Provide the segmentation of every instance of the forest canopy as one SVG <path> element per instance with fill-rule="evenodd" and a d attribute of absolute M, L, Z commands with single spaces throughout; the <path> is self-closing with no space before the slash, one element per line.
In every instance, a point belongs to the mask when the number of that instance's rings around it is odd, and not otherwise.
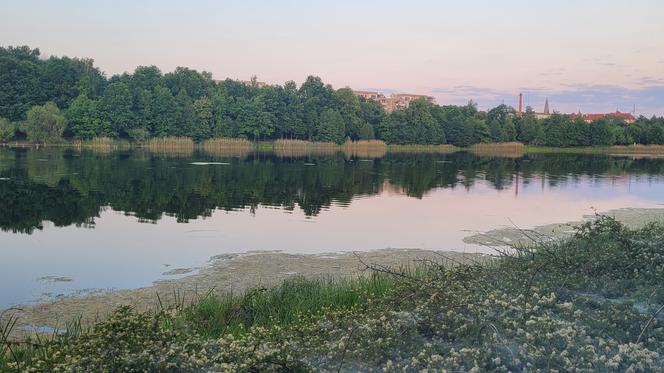
<path fill-rule="evenodd" d="M 140 142 L 150 138 L 173 136 L 189 137 L 197 141 L 220 137 L 243 138 L 255 141 L 287 138 L 341 143 L 348 140 L 382 140 L 389 144 L 450 144 L 461 147 L 479 143 L 519 141 L 528 144 L 560 147 L 641 144 L 664 144 L 664 117 L 640 118 L 632 124 L 610 117 L 588 122 L 575 116 L 555 114 L 545 119 L 537 119 L 531 109 L 519 116 L 512 107 L 501 105 L 485 112 L 479 111 L 471 100 L 466 106 L 439 105 L 423 100 L 415 100 L 409 107 L 388 113 L 377 103 L 354 95 L 350 88 L 335 89 L 315 76 L 310 76 L 299 87 L 293 80 L 280 85 L 261 85 L 254 80 L 248 83 L 232 80 L 214 81 L 211 74 L 183 67 L 164 73 L 155 66 L 139 66 L 133 72 L 108 77 L 95 66 L 92 59 L 61 57 L 42 58 L 39 50 L 25 46 L 13 47 L 0 47 L 0 141 L 25 140 L 36 142 L 52 142 L 60 140 L 85 140 L 97 137 L 108 137 Z"/>

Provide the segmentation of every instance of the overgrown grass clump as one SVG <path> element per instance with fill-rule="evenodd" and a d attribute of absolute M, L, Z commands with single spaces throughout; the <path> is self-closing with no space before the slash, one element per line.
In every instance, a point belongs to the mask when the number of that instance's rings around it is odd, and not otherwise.
<path fill-rule="evenodd" d="M 241 296 L 207 296 L 190 306 L 183 309 L 182 316 L 199 334 L 211 337 L 217 337 L 227 334 L 240 335 L 245 334 L 250 327 L 258 325 L 268 327 L 289 325 L 305 317 L 335 309 L 347 310 L 364 304 L 367 299 L 384 295 L 397 284 L 392 276 L 374 273 L 370 276 L 349 280 L 316 280 L 300 278 L 289 280 L 276 287 L 268 289 L 254 289 Z"/>
<path fill-rule="evenodd" d="M 279 139 L 273 142 L 273 147 L 274 151 L 278 156 L 285 157 L 297 157 L 309 155 L 333 155 L 340 151 L 340 146 L 333 142 L 318 142 L 293 139 Z"/>
<path fill-rule="evenodd" d="M 449 154 L 453 153 L 462 149 L 450 144 L 430 145 L 420 145 L 416 144 L 402 145 L 390 144 L 392 145 L 388 145 L 388 151 L 392 153 L 432 153 Z"/>
<path fill-rule="evenodd" d="M 378 140 L 364 140 L 352 141 L 348 140 L 341 147 L 341 148 L 345 155 L 352 157 L 369 158 L 383 158 L 387 153 L 388 147 L 385 142 Z"/>
<path fill-rule="evenodd" d="M 108 320 L 79 335 L 58 338 L 23 353 L 17 362 L 5 357 L 4 367 L 40 371 L 146 370 L 151 371 L 205 370 L 210 371 L 453 371 L 482 372 L 535 371 L 664 372 L 664 225 L 656 224 L 632 231 L 610 218 L 601 218 L 580 228 L 574 237 L 558 243 L 545 242 L 507 250 L 494 260 L 451 266 L 430 262 L 414 272 L 374 267 L 375 277 L 342 283 L 294 281 L 273 289 L 257 290 L 240 297 L 224 299 L 208 298 L 194 305 L 141 314 L 122 307 Z"/>
<path fill-rule="evenodd" d="M 201 145 L 204 151 L 210 154 L 217 155 L 232 155 L 243 156 L 253 150 L 253 143 L 247 139 L 237 138 L 214 138 L 205 141 Z"/>
<path fill-rule="evenodd" d="M 144 147 L 154 152 L 161 153 L 190 154 L 193 152 L 195 145 L 193 140 L 188 137 L 159 137 L 150 139 L 145 143 Z"/>
<path fill-rule="evenodd" d="M 514 158 L 518 158 L 523 156 L 525 149 L 524 143 L 516 142 L 506 142 L 502 143 L 475 144 L 470 146 L 469 149 L 471 152 L 477 155 L 488 156 L 497 156 Z"/>

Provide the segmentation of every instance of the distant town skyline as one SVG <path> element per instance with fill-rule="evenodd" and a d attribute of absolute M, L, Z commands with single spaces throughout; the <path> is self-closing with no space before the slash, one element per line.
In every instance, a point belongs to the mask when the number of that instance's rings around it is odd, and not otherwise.
<path fill-rule="evenodd" d="M 73 0 L 65 2 L 28 0 L 13 2 L 2 0 L 3 20 L 0 24 L 0 45 L 28 45 L 50 55 L 93 58 L 97 66 L 109 75 L 130 71 L 140 65 L 155 65 L 166 72 L 184 66 L 211 72 L 215 79 L 248 79 L 253 75 L 270 84 L 282 84 L 289 79 L 302 83 L 307 75 L 317 75 L 337 88 L 432 95 L 439 104 L 464 104 L 472 98 L 483 110 L 503 103 L 516 107 L 519 93 L 524 93 L 524 104 L 540 112 L 548 96 L 552 112 L 631 112 L 635 105 L 637 115 L 664 115 L 664 24 L 660 19 L 664 11 L 664 2 L 654 0 L 612 1 L 587 0 L 581 1 L 562 0 L 557 2 L 510 0 L 500 2 L 481 0 L 465 3 L 449 1 L 296 1 L 271 2 L 254 0 L 239 2 L 196 1 L 186 2 L 148 0 L 139 2 L 123 0 L 111 2 Z"/>

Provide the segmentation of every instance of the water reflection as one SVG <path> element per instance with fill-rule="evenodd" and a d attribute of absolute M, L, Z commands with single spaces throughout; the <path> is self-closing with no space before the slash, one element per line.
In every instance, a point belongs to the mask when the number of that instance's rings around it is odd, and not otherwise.
<path fill-rule="evenodd" d="M 461 239 L 473 233 L 513 224 L 525 227 L 580 219 L 584 214 L 624 207 L 655 207 L 664 201 L 664 160 L 592 155 L 526 155 L 517 159 L 463 154 L 388 154 L 378 159 L 338 154 L 301 155 L 296 157 L 258 153 L 227 157 L 198 153 L 188 156 L 130 151 L 91 152 L 55 149 L 35 150 L 0 150 L 0 283 L 13 286 L 0 286 L 0 307 L 100 288 L 136 288 L 168 276 L 169 269 L 199 267 L 216 254 L 254 250 L 278 250 L 306 253 L 393 248 L 423 248 L 471 251 L 487 249 L 466 244 Z M 46 279 L 65 278 L 71 281 L 42 281 Z"/>
<path fill-rule="evenodd" d="M 57 227 L 70 226 L 93 227 L 105 207 L 133 216 L 140 222 L 157 222 L 164 216 L 170 216 L 182 223 L 209 216 L 216 210 L 230 211 L 246 209 L 253 213 L 260 206 L 274 206 L 286 211 L 300 209 L 308 218 L 317 217 L 332 205 L 348 206 L 360 197 L 376 195 L 384 191 L 420 199 L 433 189 L 471 188 L 481 182 L 496 190 L 512 189 L 517 196 L 520 189 L 534 185 L 552 188 L 581 184 L 606 186 L 621 183 L 661 182 L 664 171 L 664 159 L 644 159 L 598 155 L 574 155 L 568 154 L 526 155 L 520 158 L 480 157 L 468 153 L 440 154 L 389 154 L 385 157 L 372 159 L 334 155 L 304 156 L 292 158 L 279 157 L 273 154 L 252 153 L 241 158 L 226 158 L 197 153 L 190 157 L 167 156 L 138 151 L 125 151 L 102 154 L 69 150 L 0 150 L 0 228 L 5 231 L 29 234 L 43 227 L 46 220 Z"/>

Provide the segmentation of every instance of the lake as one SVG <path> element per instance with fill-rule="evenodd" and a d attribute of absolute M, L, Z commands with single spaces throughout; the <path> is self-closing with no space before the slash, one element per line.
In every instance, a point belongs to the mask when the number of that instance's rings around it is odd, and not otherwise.
<path fill-rule="evenodd" d="M 578 220 L 587 215 L 618 208 L 660 207 L 664 200 L 664 159 L 625 156 L 558 154 L 528 154 L 521 157 L 489 157 L 465 153 L 443 154 L 389 154 L 374 159 L 341 154 L 285 156 L 271 153 L 250 153 L 232 157 L 195 152 L 191 154 L 157 154 L 139 150 L 100 152 L 52 149 L 0 149 L 0 307 L 57 299 L 63 295 L 84 294 L 102 289 L 124 289 L 148 286 L 155 280 L 185 275 L 178 269 L 202 267 L 213 255 L 261 250 L 278 250 L 297 253 L 315 253 L 392 248 L 416 248 L 484 252 L 492 249 L 463 243 L 463 238 L 477 232 L 514 225 L 527 228 L 550 223 Z"/>

